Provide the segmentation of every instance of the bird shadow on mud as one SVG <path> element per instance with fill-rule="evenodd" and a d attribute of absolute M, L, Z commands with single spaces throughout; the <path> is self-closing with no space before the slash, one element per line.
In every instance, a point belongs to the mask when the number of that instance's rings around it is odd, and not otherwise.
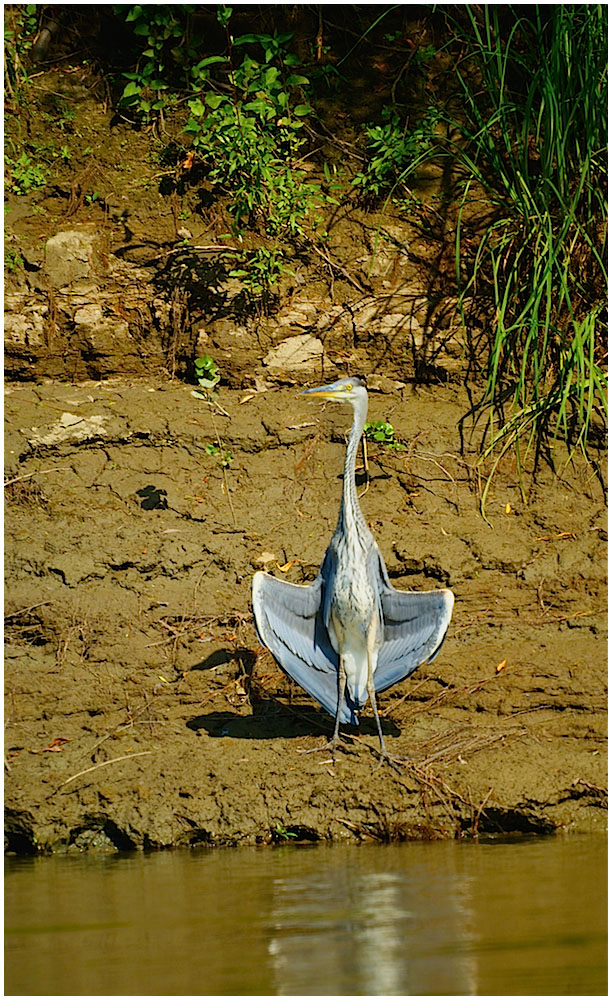
<path fill-rule="evenodd" d="M 250 716 L 244 716 L 232 711 L 215 711 L 190 719 L 186 724 L 192 731 L 204 730 L 210 737 L 254 740 L 320 734 L 321 730 L 316 724 L 310 725 L 305 721 L 297 721 L 293 715 L 268 711 Z"/>
<path fill-rule="evenodd" d="M 187 721 L 186 726 L 193 731 L 205 730 L 210 737 L 228 737 L 233 739 L 268 740 L 275 738 L 293 738 L 307 736 L 332 736 L 334 720 L 329 716 L 329 725 L 326 724 L 327 715 L 322 714 L 309 719 L 306 709 L 302 711 L 286 706 L 271 697 L 265 706 L 259 705 L 254 706 L 252 716 L 246 716 L 230 711 L 215 711 L 195 717 Z M 361 736 L 378 736 L 374 719 L 366 717 L 359 726 L 341 725 L 341 733 L 354 737 Z M 386 720 L 381 720 L 383 735 L 398 736 L 401 732 L 395 724 Z"/>
<path fill-rule="evenodd" d="M 206 670 L 227 666 L 232 661 L 238 661 L 239 669 L 233 680 L 240 681 L 245 691 L 243 704 L 245 708 L 251 707 L 251 715 L 244 715 L 241 711 L 218 710 L 196 716 L 186 722 L 186 726 L 193 731 L 205 730 L 210 737 L 258 740 L 323 735 L 331 737 L 334 721 L 327 713 L 310 704 L 286 703 L 266 689 L 254 674 L 257 657 L 250 649 L 217 649 L 201 663 L 192 666 L 192 670 Z M 374 717 L 366 716 L 361 719 L 359 726 L 343 725 L 340 731 L 350 736 L 378 736 Z M 401 730 L 391 720 L 380 719 L 384 735 L 398 736 Z"/>

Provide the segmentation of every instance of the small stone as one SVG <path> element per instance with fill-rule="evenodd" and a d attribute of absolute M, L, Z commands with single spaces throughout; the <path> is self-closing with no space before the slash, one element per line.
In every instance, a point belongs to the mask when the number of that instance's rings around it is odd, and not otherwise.
<path fill-rule="evenodd" d="M 368 391 L 379 392 L 383 394 L 390 394 L 405 387 L 405 383 L 383 375 L 375 374 L 367 375 L 367 381 Z"/>
<path fill-rule="evenodd" d="M 87 304 L 75 312 L 74 321 L 77 326 L 92 326 L 102 324 L 103 315 L 101 307 L 96 304 Z"/>
<path fill-rule="evenodd" d="M 261 566 L 266 566 L 272 563 L 277 562 L 277 558 L 275 554 L 271 552 L 267 551 L 263 551 L 259 556 L 255 558 L 254 565 Z"/>
<path fill-rule="evenodd" d="M 96 234 L 83 231 L 65 231 L 57 234 L 48 240 L 45 247 L 45 272 L 52 287 L 61 288 L 88 277 L 97 269 L 100 262 L 98 255 L 99 238 Z"/>
<path fill-rule="evenodd" d="M 304 334 L 289 338 L 283 341 L 267 354 L 264 360 L 264 364 L 271 368 L 289 371 L 299 371 L 310 370 L 321 365 L 324 355 L 323 343 L 318 339 L 308 334 Z"/>

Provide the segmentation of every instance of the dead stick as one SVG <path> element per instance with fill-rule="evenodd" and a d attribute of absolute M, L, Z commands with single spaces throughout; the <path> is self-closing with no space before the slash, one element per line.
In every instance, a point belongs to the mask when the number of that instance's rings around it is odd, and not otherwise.
<path fill-rule="evenodd" d="M 96 764 L 91 767 L 79 772 L 60 784 L 59 788 L 63 787 L 72 781 L 79 777 L 102 767 L 127 759 L 144 755 L 152 754 L 154 751 L 144 751 L 136 753 L 125 755 L 106 761 Z"/>
<path fill-rule="evenodd" d="M 68 467 L 60 467 L 33 472 L 15 477 L 14 478 L 4 482 L 4 486 L 6 487 L 13 484 L 13 483 L 31 478 L 37 475 L 43 475 L 55 472 L 68 471 L 73 471 Z"/>
<path fill-rule="evenodd" d="M 224 460 L 222 455 L 221 461 L 221 465 L 224 481 L 226 493 L 233 519 L 234 527 L 237 527 L 236 515 L 232 501 L 226 471 L 227 471 L 225 465 L 223 464 Z M 211 410 L 211 417 L 217 441 L 217 444 L 220 452 L 222 452 L 224 447 L 221 441 L 214 416 L 214 414 Z"/>
<path fill-rule="evenodd" d="M 331 259 L 328 255 L 323 252 L 312 242 L 309 247 L 316 252 L 331 268 L 334 268 L 344 275 L 344 276 L 350 284 L 363 294 L 367 293 L 362 285 L 338 262 Z"/>
<path fill-rule="evenodd" d="M 491 786 L 489 790 L 485 796 L 477 812 L 474 820 L 472 826 L 472 830 L 474 835 L 476 836 L 478 832 L 478 828 L 481 816 L 484 810 L 484 808 L 493 791 L 493 786 Z"/>
<path fill-rule="evenodd" d="M 50 601 L 44 601 L 18 610 L 5 615 L 5 620 L 25 613 L 33 610 L 39 607 L 47 605 L 51 603 Z"/>

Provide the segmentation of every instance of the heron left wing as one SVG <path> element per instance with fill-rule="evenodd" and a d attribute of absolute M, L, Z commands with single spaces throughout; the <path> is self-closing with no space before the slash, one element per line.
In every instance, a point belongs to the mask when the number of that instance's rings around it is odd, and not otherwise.
<path fill-rule="evenodd" d="M 374 678 L 376 692 L 382 691 L 408 676 L 422 663 L 433 660 L 442 646 L 451 618 L 454 601 L 453 593 L 448 589 L 420 592 L 404 592 L 381 583 L 380 592 L 384 626 L 384 638 L 379 654 Z"/>
<path fill-rule="evenodd" d="M 331 645 L 324 623 L 322 606 L 324 582 L 320 575 L 308 586 L 296 585 L 275 578 L 259 571 L 253 578 L 253 609 L 258 636 L 263 644 L 271 651 L 283 670 L 332 715 L 336 715 L 338 700 L 338 656 Z M 341 722 L 355 721 L 347 704 L 342 707 Z"/>

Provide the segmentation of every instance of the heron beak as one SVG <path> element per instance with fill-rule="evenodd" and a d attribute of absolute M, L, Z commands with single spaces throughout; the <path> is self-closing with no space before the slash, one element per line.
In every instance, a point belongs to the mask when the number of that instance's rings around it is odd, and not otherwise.
<path fill-rule="evenodd" d="M 324 385 L 326 386 L 317 387 L 303 391 L 301 394 L 307 394 L 317 398 L 336 399 L 338 395 L 338 390 L 332 385 Z"/>

